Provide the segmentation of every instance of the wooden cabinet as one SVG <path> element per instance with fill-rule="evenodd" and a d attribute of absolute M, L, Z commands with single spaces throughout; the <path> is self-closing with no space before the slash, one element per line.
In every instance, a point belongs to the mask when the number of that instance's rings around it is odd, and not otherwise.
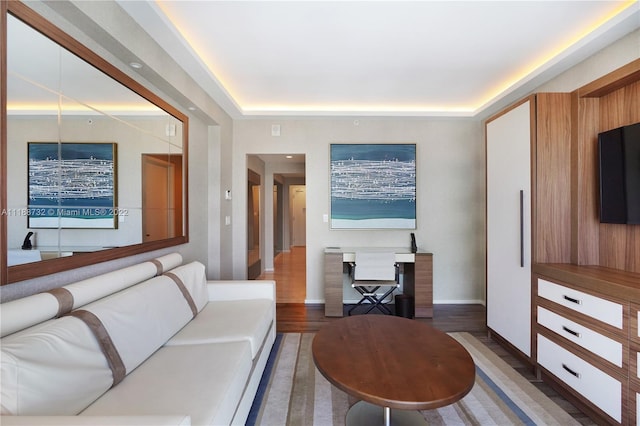
<path fill-rule="evenodd" d="M 640 226 L 600 223 L 598 216 L 598 194 L 597 143 L 598 133 L 622 126 L 640 122 L 640 58 L 570 93 L 537 94 L 526 99 L 515 107 L 487 121 L 487 326 L 509 343 L 508 348 L 514 347 L 525 353 L 525 344 L 514 334 L 523 329 L 524 316 L 531 315 L 531 337 L 530 360 L 544 378 L 599 423 L 640 424 Z M 522 232 L 510 221 L 501 222 L 512 241 L 502 243 L 500 248 L 511 247 L 503 252 L 494 249 L 494 230 L 502 226 L 493 213 L 512 202 L 491 197 L 494 179 L 492 124 L 527 102 L 531 107 L 531 169 L 531 233 L 530 248 L 526 241 L 527 231 Z M 515 313 L 512 304 L 519 299 L 520 279 L 515 280 L 507 264 L 512 262 L 513 246 L 519 235 L 524 235 L 524 261 L 529 248 L 532 265 L 530 309 Z M 514 140 L 524 139 L 523 134 L 514 133 Z M 517 316 L 517 321 L 510 321 L 512 314 Z M 522 119 L 521 128 L 528 126 Z"/>
<path fill-rule="evenodd" d="M 531 264 L 530 247 L 531 225 L 530 215 L 531 197 L 531 150 L 532 140 L 531 129 L 532 111 L 535 107 L 535 99 L 529 99 L 488 122 L 486 126 L 487 178 L 487 324 L 489 328 L 526 355 L 530 357 L 530 282 Z"/>
<path fill-rule="evenodd" d="M 635 422 L 636 425 L 640 425 L 640 336 L 640 331 L 639 327 L 640 319 L 640 304 L 636 303 L 631 303 L 630 308 L 630 322 L 629 345 L 629 402 L 628 407 L 630 412 L 629 416 L 632 421 L 630 423 Z"/>
<path fill-rule="evenodd" d="M 533 279 L 536 347 L 535 356 L 541 374 L 560 385 L 577 400 L 581 401 L 583 408 L 595 418 L 608 423 L 629 423 L 627 405 L 629 390 L 629 316 L 628 301 L 611 297 L 605 293 L 595 292 L 585 287 L 589 278 L 578 273 L 568 274 L 565 266 L 533 268 L 537 271 L 544 269 L 543 273 L 534 274 Z M 605 284 L 601 288 L 607 289 L 606 280 L 610 279 L 605 270 L 597 270 Z"/>
<path fill-rule="evenodd" d="M 486 125 L 487 163 L 487 327 L 527 357 L 531 357 L 531 262 L 564 262 L 570 259 L 570 171 L 570 119 L 571 97 L 564 93 L 541 93 L 530 97 L 488 120 Z M 564 178 L 552 181 L 548 178 L 559 175 Z"/>

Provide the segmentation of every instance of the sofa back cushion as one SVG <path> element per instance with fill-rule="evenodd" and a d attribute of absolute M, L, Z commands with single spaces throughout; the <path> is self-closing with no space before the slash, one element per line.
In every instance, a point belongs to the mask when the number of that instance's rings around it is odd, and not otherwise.
<path fill-rule="evenodd" d="M 170 269 L 174 268 L 182 263 L 182 258 L 180 254 L 176 253 L 172 253 L 134 266 L 124 268 L 67 285 L 64 288 L 70 292 L 73 297 L 73 309 L 77 309 L 87 304 L 158 275 L 160 275 Z"/>
<path fill-rule="evenodd" d="M 82 307 L 82 311 L 87 311 L 97 318 L 108 335 L 113 345 L 112 349 L 116 351 L 124 366 L 127 375 L 145 360 L 193 318 L 193 314 L 180 289 L 172 279 L 166 276 L 159 276 Z"/>
<path fill-rule="evenodd" d="M 184 296 L 191 298 L 195 306 L 196 314 L 202 310 L 208 302 L 208 295 L 206 274 L 204 265 L 196 261 L 176 267 L 165 274 L 184 286 L 184 288 L 189 294 Z"/>
<path fill-rule="evenodd" d="M 148 261 L 89 278 L 63 287 L 4 303 L 0 306 L 0 336 L 4 336 L 58 316 L 89 303 L 163 273 L 181 264 L 183 259 L 179 253 L 172 253 Z"/>
<path fill-rule="evenodd" d="M 0 365 L 0 390 L 1 414 L 6 415 L 76 415 L 111 387 L 113 378 L 111 370 L 95 338 L 87 326 L 77 318 L 65 317 L 40 324 L 2 339 Z"/>

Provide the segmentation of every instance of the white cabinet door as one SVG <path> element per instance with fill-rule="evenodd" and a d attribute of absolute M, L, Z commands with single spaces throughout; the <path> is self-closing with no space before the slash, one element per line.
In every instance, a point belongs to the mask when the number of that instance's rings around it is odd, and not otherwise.
<path fill-rule="evenodd" d="M 531 337 L 531 264 L 530 260 L 531 238 L 531 134 L 530 100 L 486 124 L 487 151 L 487 322 L 489 327 L 525 354 L 530 357 Z"/>

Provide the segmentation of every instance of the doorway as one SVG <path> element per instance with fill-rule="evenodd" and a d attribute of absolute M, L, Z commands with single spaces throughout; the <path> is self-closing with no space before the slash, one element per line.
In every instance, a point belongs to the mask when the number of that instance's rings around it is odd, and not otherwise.
<path fill-rule="evenodd" d="M 247 226 L 247 244 L 248 256 L 247 269 L 248 279 L 256 279 L 260 274 L 262 269 L 260 243 L 260 224 L 261 220 L 260 209 L 260 204 L 261 178 L 259 174 L 248 168 Z"/>
<path fill-rule="evenodd" d="M 259 279 L 272 279 L 276 281 L 276 302 L 281 303 L 304 303 L 306 298 L 306 197 L 305 174 L 305 154 L 252 154 L 264 163 L 262 181 L 264 207 L 261 213 L 263 217 L 261 224 L 263 228 L 264 248 L 263 271 Z M 257 158 L 250 158 L 251 162 Z"/>

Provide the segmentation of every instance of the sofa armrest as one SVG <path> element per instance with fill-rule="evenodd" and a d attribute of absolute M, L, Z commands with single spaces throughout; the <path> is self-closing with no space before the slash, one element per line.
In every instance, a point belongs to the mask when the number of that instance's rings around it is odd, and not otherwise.
<path fill-rule="evenodd" d="M 191 425 L 191 419 L 189 415 L 163 416 L 146 415 L 136 416 L 52 416 L 16 416 L 2 415 L 0 419 L 1 426 L 84 426 L 89 424 L 93 426 L 187 426 Z"/>
<path fill-rule="evenodd" d="M 264 299 L 276 300 L 275 289 L 275 281 L 271 280 L 232 280 L 228 281 L 208 281 L 207 285 L 209 301 L 218 301 L 255 299 L 259 298 Z"/>

